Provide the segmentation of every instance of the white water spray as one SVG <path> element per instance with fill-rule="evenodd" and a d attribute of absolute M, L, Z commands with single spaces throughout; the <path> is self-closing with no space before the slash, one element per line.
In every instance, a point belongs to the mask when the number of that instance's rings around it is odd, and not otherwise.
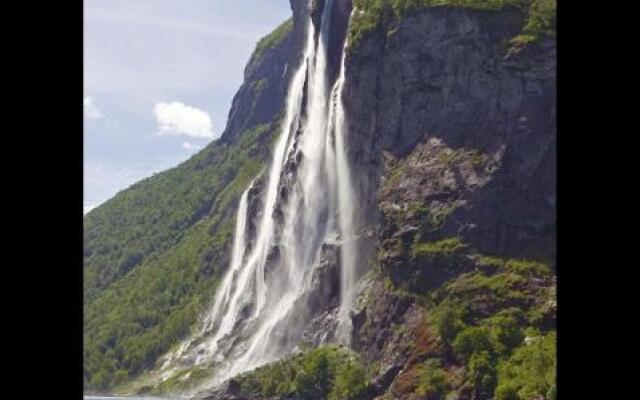
<path fill-rule="evenodd" d="M 326 0 L 318 28 L 309 20 L 303 61 L 293 76 L 288 94 L 285 119 L 271 162 L 254 238 L 248 238 L 248 221 L 251 211 L 248 206 L 248 193 L 254 182 L 242 195 L 239 206 L 231 261 L 227 272 L 219 287 L 212 307 L 205 317 L 201 330 L 182 345 L 179 352 L 165 362 L 165 368 L 174 360 L 190 360 L 197 365 L 211 363 L 218 368 L 216 377 L 219 381 L 281 357 L 301 340 L 300 332 L 319 310 L 312 310 L 308 304 L 314 290 L 314 272 L 318 269 L 327 246 L 340 246 L 340 300 L 336 338 L 348 344 L 351 326 L 349 312 L 353 299 L 358 251 L 354 225 L 356 200 L 353 191 L 345 144 L 346 124 L 342 96 L 344 77 L 344 49 L 341 57 L 339 78 L 332 84 L 328 72 L 328 49 L 334 0 Z"/>

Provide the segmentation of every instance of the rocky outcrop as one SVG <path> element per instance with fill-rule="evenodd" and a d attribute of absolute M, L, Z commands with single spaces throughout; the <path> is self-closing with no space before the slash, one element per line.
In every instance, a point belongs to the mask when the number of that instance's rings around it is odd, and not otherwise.
<path fill-rule="evenodd" d="M 232 143 L 237 141 L 242 133 L 261 124 L 268 124 L 276 121 L 284 105 L 291 74 L 294 69 L 291 65 L 299 62 L 299 49 L 301 45 L 297 40 L 298 36 L 293 30 L 291 21 L 286 21 L 271 35 L 278 34 L 277 40 L 272 40 L 262 46 L 266 47 L 255 51 L 244 72 L 244 81 L 234 97 L 228 116 L 226 127 L 220 139 L 222 143 Z"/>
<path fill-rule="evenodd" d="M 444 359 L 448 376 L 462 377 L 465 369 L 448 353 L 433 327 L 429 305 L 416 301 L 453 281 L 463 288 L 478 273 L 490 275 L 496 271 L 481 261 L 485 255 L 538 260 L 555 267 L 556 217 L 555 40 L 546 37 L 517 52 L 510 51 L 507 43 L 522 27 L 523 15 L 515 9 L 487 11 L 445 7 L 423 9 L 382 24 L 347 53 L 345 97 L 349 128 L 348 147 L 361 204 L 361 219 L 375 232 L 377 247 L 374 251 L 379 270 L 365 292 L 353 317 L 353 345 L 368 362 L 375 363 L 377 389 L 368 398 L 384 393 L 391 398 L 423 398 L 415 394 L 420 362 L 435 357 Z M 516 306 L 540 314 L 541 326 L 555 330 L 555 278 L 522 278 L 522 285 L 514 289 L 524 297 L 506 300 L 484 292 L 474 294 L 472 313 L 480 318 L 492 315 L 505 307 Z M 458 398 L 483 398 L 458 382 Z"/>
<path fill-rule="evenodd" d="M 528 46 L 519 53 L 509 53 L 507 41 L 521 30 L 523 16 L 516 10 L 488 11 L 444 7 L 422 9 L 378 28 L 349 52 L 346 63 L 345 107 L 348 113 L 350 158 L 357 167 L 357 181 L 367 218 L 375 225 L 382 218 L 378 213 L 378 202 L 382 199 L 380 210 L 384 216 L 389 207 L 402 206 L 392 194 L 382 192 L 383 199 L 365 195 L 377 192 L 386 173 L 383 152 L 396 159 L 403 159 L 420 143 L 433 148 L 420 150 L 414 156 L 427 158 L 420 163 L 408 161 L 411 176 L 400 175 L 396 185 L 405 189 L 404 193 L 417 193 L 410 201 L 430 203 L 440 197 L 441 203 L 459 206 L 451 217 L 458 221 L 441 232 L 456 231 L 466 241 L 489 253 L 516 255 L 543 259 L 553 263 L 555 256 L 556 152 L 555 119 L 555 42 L 548 37 Z M 437 150 L 438 146 L 443 146 L 463 157 L 457 159 Z M 438 145 L 429 139 L 438 139 Z"/>

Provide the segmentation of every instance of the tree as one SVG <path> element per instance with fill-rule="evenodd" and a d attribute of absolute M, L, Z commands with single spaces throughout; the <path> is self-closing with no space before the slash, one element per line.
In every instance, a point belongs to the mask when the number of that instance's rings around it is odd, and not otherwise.
<path fill-rule="evenodd" d="M 439 399 L 444 397 L 444 396 L 451 387 L 445 372 L 441 367 L 441 361 L 438 359 L 429 359 L 423 364 L 421 374 L 420 372 L 418 386 L 416 391 L 419 395 L 424 396 L 428 399 Z"/>
<path fill-rule="evenodd" d="M 367 387 L 367 374 L 365 368 L 358 362 L 353 360 L 349 360 L 339 369 L 336 375 L 335 384 L 333 389 L 331 398 L 338 400 L 349 400 L 354 399 Z"/>
<path fill-rule="evenodd" d="M 525 399 L 544 396 L 551 398 L 555 397 L 556 363 L 556 332 L 551 332 L 544 336 L 535 337 L 529 345 L 524 345 L 516 349 L 508 360 L 500 364 L 498 368 L 498 385 L 495 391 L 495 400 Z"/>
<path fill-rule="evenodd" d="M 495 369 L 492 362 L 490 354 L 486 351 L 482 351 L 476 352 L 470 358 L 468 366 L 469 371 L 468 376 L 474 387 L 476 394 L 483 395 L 490 395 L 494 390 L 496 384 Z"/>
<path fill-rule="evenodd" d="M 434 316 L 436 328 L 441 338 L 447 343 L 451 343 L 459 332 L 465 328 L 465 324 L 462 320 L 462 311 L 460 308 L 447 304 L 443 304 L 438 312 Z"/>
<path fill-rule="evenodd" d="M 329 360 L 328 349 L 321 348 L 311 353 L 309 357 L 303 364 L 303 369 L 296 377 L 296 387 L 303 399 L 316 399 L 325 398 L 331 389 L 333 383 Z"/>
<path fill-rule="evenodd" d="M 474 353 L 484 351 L 489 353 L 493 353 L 493 346 L 491 341 L 489 328 L 485 327 L 469 327 L 460 332 L 456 337 L 452 345 L 454 351 L 456 355 L 466 362 Z"/>

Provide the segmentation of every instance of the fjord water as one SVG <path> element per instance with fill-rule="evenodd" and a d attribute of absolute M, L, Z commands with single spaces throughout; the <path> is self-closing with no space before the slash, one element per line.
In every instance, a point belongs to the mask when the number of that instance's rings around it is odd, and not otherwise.
<path fill-rule="evenodd" d="M 169 398 L 149 397 L 112 397 L 90 396 L 83 396 L 84 400 L 173 400 Z"/>
<path fill-rule="evenodd" d="M 266 176 L 255 179 L 265 179 L 254 228 L 250 229 L 249 193 L 257 180 L 252 182 L 240 198 L 230 264 L 226 274 L 217 288 L 215 298 L 198 331 L 165 358 L 161 373 L 167 377 L 183 365 L 213 365 L 217 370 L 213 384 L 281 357 L 299 343 L 301 330 L 320 310 L 309 309 L 307 300 L 318 283 L 313 277 L 314 270 L 320 265 L 325 246 L 335 246 L 340 248 L 340 302 L 335 339 L 348 345 L 350 334 L 350 321 L 348 310 L 352 306 L 354 285 L 356 280 L 357 244 L 354 226 L 354 207 L 356 203 L 345 145 L 346 119 L 342 99 L 344 76 L 344 49 L 341 57 L 339 76 L 332 83 L 328 71 L 328 56 L 333 0 L 326 0 L 318 27 L 308 18 L 303 60 L 293 75 L 288 92 L 285 117 Z"/>

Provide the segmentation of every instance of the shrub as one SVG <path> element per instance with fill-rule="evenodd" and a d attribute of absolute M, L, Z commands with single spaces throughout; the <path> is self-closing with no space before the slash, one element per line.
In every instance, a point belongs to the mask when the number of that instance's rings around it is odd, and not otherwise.
<path fill-rule="evenodd" d="M 303 370 L 296 377 L 295 385 L 297 392 L 305 398 L 321 398 L 327 394 L 331 389 L 333 384 L 332 379 L 332 372 L 330 368 L 330 357 L 332 358 L 329 349 L 320 349 L 317 351 L 311 352 L 309 356 L 303 363 Z"/>
<path fill-rule="evenodd" d="M 483 396 L 491 394 L 495 388 L 496 382 L 495 369 L 492 362 L 491 355 L 486 351 L 480 351 L 474 353 L 470 358 L 468 366 L 468 375 L 469 379 L 473 385 L 476 394 L 483 395 Z"/>
<path fill-rule="evenodd" d="M 434 322 L 439 335 L 447 343 L 451 343 L 459 332 L 464 329 L 466 325 L 463 321 L 464 311 L 463 307 L 445 302 L 438 307 L 434 314 Z"/>
<path fill-rule="evenodd" d="M 433 242 L 426 242 L 422 243 L 416 240 L 412 245 L 413 255 L 415 257 L 423 256 L 448 255 L 466 246 L 457 238 L 453 237 L 454 238 L 448 238 Z"/>
<path fill-rule="evenodd" d="M 441 367 L 441 361 L 438 359 L 429 359 L 422 366 L 418 381 L 417 394 L 424 396 L 429 399 L 434 398 L 442 398 L 450 389 L 450 383 L 445 372 Z"/>
<path fill-rule="evenodd" d="M 556 332 L 551 332 L 544 336 L 537 339 L 516 349 L 510 358 L 498 366 L 498 385 L 495 391 L 495 400 L 525 399 L 548 396 L 552 399 L 555 395 L 556 365 Z"/>
<path fill-rule="evenodd" d="M 340 366 L 336 374 L 335 384 L 330 397 L 337 400 L 348 400 L 358 398 L 358 395 L 364 391 L 368 384 L 367 373 L 366 369 L 361 364 L 354 360 L 350 360 Z"/>
<path fill-rule="evenodd" d="M 279 397 L 301 399 L 320 399 L 343 400 L 356 399 L 368 386 L 368 376 L 365 368 L 358 359 L 356 354 L 347 349 L 335 346 L 324 346 L 293 356 L 287 357 L 281 360 L 261 367 L 235 378 L 238 382 L 242 395 L 252 398 L 257 396 L 268 397 Z"/>
<path fill-rule="evenodd" d="M 490 330 L 486 327 L 468 327 L 460 332 L 453 341 L 452 346 L 455 354 L 460 358 L 466 362 L 474 353 L 484 351 L 491 353 L 493 352 L 493 346 L 491 341 Z"/>
<path fill-rule="evenodd" d="M 518 320 L 515 314 L 516 312 L 523 313 L 518 309 L 512 310 L 505 310 L 497 314 L 491 318 L 485 321 L 485 324 L 490 327 L 493 339 L 501 348 L 501 352 L 508 352 L 522 343 L 524 336 Z"/>

